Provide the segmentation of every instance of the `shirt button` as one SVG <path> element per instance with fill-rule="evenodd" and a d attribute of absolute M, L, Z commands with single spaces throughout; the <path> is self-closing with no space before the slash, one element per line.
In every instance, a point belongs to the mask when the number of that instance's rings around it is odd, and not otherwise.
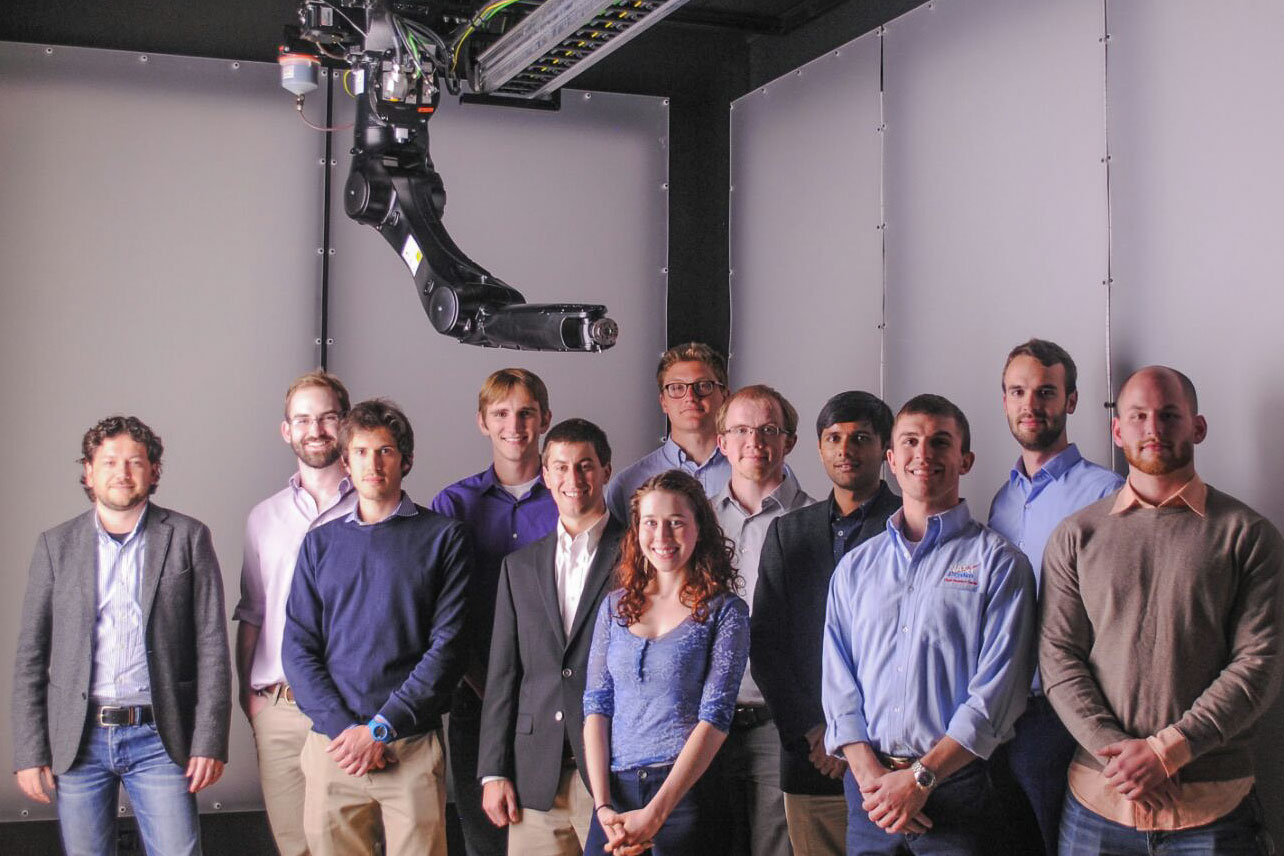
<path fill-rule="evenodd" d="M 646 779 L 648 776 L 648 771 L 644 769 L 639 771 L 638 775 L 639 779 Z"/>
<path fill-rule="evenodd" d="M 563 712 L 559 710 L 555 712 L 554 717 L 555 721 L 560 722 L 562 721 L 564 717 Z"/>
<path fill-rule="evenodd" d="M 570 668 L 564 668 L 561 675 L 565 678 L 570 678 L 573 674 L 573 670 Z"/>
<path fill-rule="evenodd" d="M 512 537 L 513 539 L 517 539 L 518 535 L 515 531 L 513 534 L 512 532 Z"/>
<path fill-rule="evenodd" d="M 904 626 L 901 628 L 902 632 L 908 632 L 909 628 L 908 626 Z"/>

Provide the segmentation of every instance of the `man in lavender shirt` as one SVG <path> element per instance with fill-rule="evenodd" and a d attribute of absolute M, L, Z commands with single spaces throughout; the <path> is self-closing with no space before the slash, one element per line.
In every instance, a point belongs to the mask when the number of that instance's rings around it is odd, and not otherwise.
<path fill-rule="evenodd" d="M 233 616 L 239 623 L 236 642 L 236 661 L 240 690 L 240 706 L 249 719 L 254 734 L 264 800 L 276 844 L 282 856 L 308 854 L 302 826 L 305 787 L 299 757 L 312 723 L 298 708 L 284 674 L 281 654 L 286 606 L 299 549 L 305 534 L 319 525 L 345 516 L 355 508 L 356 498 L 339 460 L 337 425 L 349 409 L 349 394 L 337 377 L 321 370 L 299 376 L 287 390 L 281 436 L 297 457 L 297 469 L 286 487 L 257 505 L 247 518 L 240 599 Z"/>
<path fill-rule="evenodd" d="M 505 368 L 488 376 L 478 395 L 477 426 L 492 444 L 492 464 L 485 470 L 446 487 L 431 501 L 432 510 L 465 523 L 475 550 L 467 617 L 464 634 L 466 673 L 452 700 L 447 733 L 455 798 L 468 856 L 502 856 L 506 851 L 507 831 L 493 825 L 483 811 L 477 766 L 482 706 L 500 566 L 506 555 L 551 533 L 559 520 L 557 507 L 541 476 L 540 439 L 552 422 L 547 389 L 537 374 L 521 368 Z"/>

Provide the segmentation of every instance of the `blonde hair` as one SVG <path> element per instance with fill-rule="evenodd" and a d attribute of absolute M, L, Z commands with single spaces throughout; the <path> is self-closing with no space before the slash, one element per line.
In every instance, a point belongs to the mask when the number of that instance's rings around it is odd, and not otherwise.
<path fill-rule="evenodd" d="M 478 395 L 478 412 L 484 414 L 488 406 L 504 398 L 516 387 L 522 386 L 540 406 L 542 413 L 546 414 L 550 412 L 549 397 L 545 384 L 535 373 L 523 368 L 505 368 L 492 373 L 483 384 Z"/>
<path fill-rule="evenodd" d="M 796 409 L 784 396 L 772 387 L 762 384 L 757 384 L 743 387 L 727 398 L 719 409 L 716 419 L 716 430 L 720 435 L 726 431 L 726 415 L 731 404 L 740 399 L 745 399 L 778 404 L 785 425 L 780 426 L 788 436 L 794 436 L 797 430 L 798 416 Z"/>

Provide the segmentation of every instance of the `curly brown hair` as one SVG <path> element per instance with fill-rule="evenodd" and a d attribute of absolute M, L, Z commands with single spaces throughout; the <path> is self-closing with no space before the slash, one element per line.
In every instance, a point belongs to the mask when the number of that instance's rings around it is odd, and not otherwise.
<path fill-rule="evenodd" d="M 82 439 L 82 456 L 76 462 L 80 464 L 92 463 L 96 453 L 106 440 L 122 435 L 128 435 L 131 439 L 145 447 L 149 463 L 153 466 L 157 477 L 150 488 L 149 495 L 155 494 L 158 486 L 163 446 L 161 438 L 153 432 L 151 428 L 134 416 L 113 415 L 102 419 L 86 431 Z M 82 472 L 79 482 L 90 501 L 95 501 L 95 493 Z"/>
<path fill-rule="evenodd" d="M 679 594 L 681 602 L 690 608 L 694 619 L 702 624 L 709 616 L 708 600 L 723 592 L 737 593 L 743 583 L 733 564 L 734 545 L 724 534 L 701 485 L 693 476 L 678 470 L 668 470 L 647 480 L 634 493 L 630 501 L 630 524 L 624 539 L 616 569 L 616 579 L 623 592 L 616 609 L 616 619 L 625 627 L 637 623 L 648 607 L 645 588 L 655 577 L 656 571 L 642 553 L 638 534 L 640 498 L 653 491 L 665 491 L 683 497 L 692 508 L 697 525 L 696 546 L 687 568 L 686 580 Z"/>

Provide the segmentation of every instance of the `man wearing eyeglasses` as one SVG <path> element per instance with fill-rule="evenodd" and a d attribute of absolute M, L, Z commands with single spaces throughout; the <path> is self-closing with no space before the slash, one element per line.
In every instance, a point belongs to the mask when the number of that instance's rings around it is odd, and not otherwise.
<path fill-rule="evenodd" d="M 316 370 L 294 380 L 285 396 L 285 416 L 280 426 L 281 437 L 296 455 L 297 468 L 286 487 L 254 507 L 247 519 L 240 599 L 233 616 L 239 623 L 236 644 L 236 661 L 240 690 L 240 706 L 249 719 L 255 739 L 265 805 L 276 844 L 282 856 L 296 856 L 308 853 L 302 825 L 305 785 L 299 757 L 312 723 L 298 708 L 284 674 L 281 655 L 286 606 L 300 545 L 307 531 L 353 512 L 357 499 L 341 463 L 337 435 L 339 423 L 349 409 L 348 391 L 335 375 Z"/>
<path fill-rule="evenodd" d="M 797 411 L 777 390 L 765 385 L 751 385 L 738 390 L 722 406 L 715 417 L 719 449 L 729 463 L 732 475 L 726 486 L 712 498 L 713 509 L 726 536 L 734 542 L 736 553 L 734 562 L 744 582 L 743 598 L 753 604 L 761 552 L 771 523 L 781 515 L 814 503 L 785 466 L 785 458 L 796 444 Z M 710 790 L 729 802 L 722 809 L 729 814 L 733 853 L 760 856 L 791 853 L 782 793 L 779 786 L 780 742 L 770 711 L 748 668 L 737 696 L 737 706 L 729 736 L 709 772 L 717 784 Z"/>
<path fill-rule="evenodd" d="M 698 479 L 710 497 L 725 487 L 732 469 L 718 446 L 716 416 L 726 397 L 728 381 L 726 359 L 704 343 L 690 342 L 668 349 L 661 357 L 657 370 L 660 406 L 669 421 L 669 433 L 661 446 L 616 475 L 608 485 L 607 502 L 612 514 L 621 522 L 629 522 L 629 504 L 634 491 L 651 476 L 672 469 L 682 470 Z"/>

